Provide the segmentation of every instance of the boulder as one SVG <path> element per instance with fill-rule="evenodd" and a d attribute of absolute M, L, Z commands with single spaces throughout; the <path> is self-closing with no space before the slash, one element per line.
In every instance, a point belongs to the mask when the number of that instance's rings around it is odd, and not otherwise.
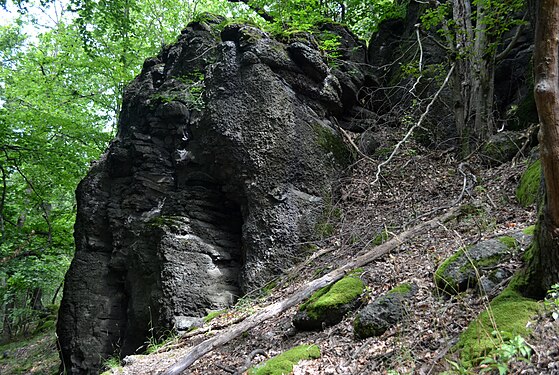
<path fill-rule="evenodd" d="M 333 284 L 323 288 L 316 292 L 304 303 L 300 307 L 293 319 L 293 324 L 297 329 L 304 330 L 315 330 L 334 325 L 340 322 L 347 313 L 357 308 L 360 303 L 360 298 L 363 292 L 365 286 L 359 276 L 360 270 L 357 270 Z"/>
<path fill-rule="evenodd" d="M 349 110 L 341 99 L 345 95 L 333 69 L 326 65 L 316 47 L 299 43 L 283 44 L 256 28 L 245 25 L 231 25 L 222 30 L 217 27 L 224 19 L 217 17 L 206 17 L 204 22 L 192 23 L 182 33 L 177 42 L 146 61 L 140 74 L 126 89 L 116 138 L 80 184 L 76 192 L 78 208 L 75 230 L 76 253 L 66 277 L 57 330 L 65 370 L 72 374 L 98 373 L 104 359 L 117 354 L 122 357 L 142 350 L 148 337 L 176 328 L 185 329 L 196 325 L 208 312 L 225 308 L 246 292 L 262 286 L 270 279 L 295 263 L 304 254 L 300 244 L 312 239 L 323 209 L 323 196 L 327 196 L 349 153 L 335 126 L 334 116 Z"/>
<path fill-rule="evenodd" d="M 507 236 L 489 239 L 472 246 L 460 249 L 442 263 L 435 272 L 434 277 L 437 288 L 445 295 L 449 296 L 458 294 L 470 288 L 477 288 L 479 292 L 487 293 L 500 283 L 512 275 L 511 270 L 498 266 L 525 249 L 531 243 L 532 235 L 530 231 L 520 231 Z"/>
<path fill-rule="evenodd" d="M 417 292 L 417 285 L 410 283 L 402 283 L 378 298 L 360 310 L 354 321 L 354 333 L 356 338 L 363 339 L 368 337 L 379 336 L 385 332 L 391 327 L 399 322 L 405 317 L 407 301 Z"/>
<path fill-rule="evenodd" d="M 481 152 L 484 161 L 489 165 L 496 166 L 512 160 L 521 150 L 526 141 L 526 137 L 522 132 L 508 131 L 502 131 L 491 136 L 483 146 Z"/>

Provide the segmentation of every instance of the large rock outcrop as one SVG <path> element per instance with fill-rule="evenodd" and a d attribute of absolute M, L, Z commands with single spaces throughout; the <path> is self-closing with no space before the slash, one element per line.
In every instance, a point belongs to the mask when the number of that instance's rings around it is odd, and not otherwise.
<path fill-rule="evenodd" d="M 97 373 L 103 359 L 115 354 L 126 355 L 141 349 L 152 328 L 156 331 L 171 328 L 179 318 L 204 316 L 208 310 L 224 308 L 245 292 L 259 286 L 294 263 L 302 255 L 300 243 L 311 238 L 333 180 L 339 172 L 347 153 L 334 125 L 335 116 L 348 112 L 357 100 L 358 87 L 375 80 L 360 68 L 366 55 L 364 46 L 352 39 L 344 44 L 352 54 L 335 70 L 328 66 L 311 36 L 296 38 L 288 43 L 280 43 L 259 30 L 246 25 L 230 25 L 219 31 L 218 25 L 223 19 L 211 19 L 189 25 L 183 32 L 177 43 L 164 49 L 160 55 L 145 62 L 141 73 L 126 89 L 117 137 L 77 189 L 78 212 L 75 229 L 76 255 L 67 274 L 57 329 L 63 361 L 69 374 Z"/>

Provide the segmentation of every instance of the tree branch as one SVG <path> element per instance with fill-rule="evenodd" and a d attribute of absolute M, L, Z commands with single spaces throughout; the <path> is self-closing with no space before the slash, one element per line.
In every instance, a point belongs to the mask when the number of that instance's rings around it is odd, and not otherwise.
<path fill-rule="evenodd" d="M 431 107 L 441 92 L 448 82 L 454 70 L 454 63 L 450 69 L 443 83 L 433 97 L 427 107 L 424 113 L 420 117 L 419 121 L 410 128 L 406 134 L 403 139 L 398 142 L 388 159 L 381 163 L 377 166 L 377 170 L 374 181 L 371 184 L 371 186 L 377 183 L 380 177 L 381 169 L 383 166 L 389 163 L 398 151 L 400 147 L 404 144 L 411 135 L 416 128 L 420 126 L 426 117 L 429 112 Z"/>
<path fill-rule="evenodd" d="M 519 24 L 515 34 L 510 42 L 504 50 L 500 53 L 496 55 L 495 60 L 496 63 L 502 60 L 507 57 L 507 56 L 515 45 L 519 38 L 523 29 L 524 24 L 522 23 L 520 24 Z M 526 12 L 521 20 L 524 21 L 526 16 Z"/>
<path fill-rule="evenodd" d="M 233 3 L 237 3 L 241 2 L 245 4 L 256 13 L 266 21 L 271 23 L 275 22 L 275 18 L 270 15 L 262 8 L 254 4 L 249 0 L 228 0 L 228 1 Z"/>

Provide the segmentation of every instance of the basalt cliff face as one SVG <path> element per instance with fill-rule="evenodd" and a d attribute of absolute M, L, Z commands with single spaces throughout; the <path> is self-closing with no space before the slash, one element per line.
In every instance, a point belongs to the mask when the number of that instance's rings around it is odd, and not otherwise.
<path fill-rule="evenodd" d="M 117 135 L 106 152 L 80 184 L 77 191 L 78 211 L 75 229 L 76 254 L 66 278 L 57 331 L 66 372 L 74 374 L 97 373 L 105 358 L 115 354 L 126 355 L 143 348 L 151 328 L 161 332 L 230 305 L 245 292 L 258 287 L 293 264 L 304 253 L 302 243 L 312 238 L 334 181 L 347 161 L 348 152 L 336 128 L 336 117 L 347 115 L 358 101 L 360 87 L 374 85 L 375 79 L 364 67 L 367 52 L 364 46 L 342 27 L 329 25 L 324 27 L 341 37 L 341 57 L 336 68 L 329 66 L 312 36 L 303 34 L 282 42 L 253 27 L 242 25 L 219 26 L 222 18 L 189 24 L 175 44 L 165 48 L 157 57 L 146 60 L 141 73 L 126 89 Z"/>

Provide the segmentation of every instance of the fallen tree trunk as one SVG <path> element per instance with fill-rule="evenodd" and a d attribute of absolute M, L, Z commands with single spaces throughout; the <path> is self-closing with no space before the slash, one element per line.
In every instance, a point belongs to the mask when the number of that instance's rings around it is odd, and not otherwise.
<path fill-rule="evenodd" d="M 309 283 L 300 291 L 288 298 L 271 305 L 263 310 L 237 324 L 191 348 L 191 350 L 175 364 L 165 370 L 164 375 L 177 375 L 181 373 L 197 360 L 214 349 L 230 341 L 250 329 L 298 304 L 318 290 L 337 281 L 350 271 L 356 268 L 362 267 L 386 254 L 408 240 L 427 230 L 431 229 L 450 218 L 454 215 L 458 208 L 456 207 L 446 213 L 426 222 L 419 224 L 384 243 L 359 256 L 354 260 L 335 270 Z"/>

